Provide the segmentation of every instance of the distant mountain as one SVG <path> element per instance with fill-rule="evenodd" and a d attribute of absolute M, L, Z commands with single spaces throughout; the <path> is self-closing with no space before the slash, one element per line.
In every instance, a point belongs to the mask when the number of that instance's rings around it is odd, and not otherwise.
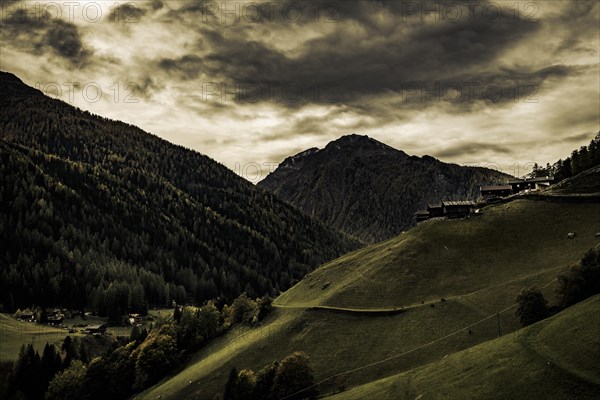
<path fill-rule="evenodd" d="M 0 307 L 8 311 L 33 304 L 91 307 L 101 313 L 116 313 L 184 301 L 198 302 L 217 297 L 229 300 L 245 291 L 252 297 L 283 290 L 320 264 L 358 247 L 361 243 L 306 216 L 268 192 L 256 187 L 208 157 L 165 141 L 134 126 L 93 115 L 51 98 L 29 87 L 12 74 L 0 72 Z"/>
<path fill-rule="evenodd" d="M 507 180 L 510 176 L 485 168 L 467 167 L 445 163 L 428 156 L 421 157 L 411 156 L 371 138 L 352 134 L 331 142 L 323 149 L 310 149 L 285 159 L 276 170 L 257 185 L 271 191 L 284 200 L 329 225 L 368 242 L 377 242 L 396 235 L 414 224 L 413 216 L 416 211 L 441 200 L 476 199 L 479 195 L 479 185 Z"/>

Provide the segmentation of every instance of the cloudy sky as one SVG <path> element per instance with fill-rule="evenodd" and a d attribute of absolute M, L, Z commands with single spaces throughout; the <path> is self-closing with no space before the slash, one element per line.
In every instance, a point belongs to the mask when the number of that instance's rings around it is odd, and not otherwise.
<path fill-rule="evenodd" d="M 446 2 L 400 1 L 216 1 L 12 1 L 2 0 L 0 69 L 14 73 L 28 84 L 91 112 L 132 123 L 167 140 L 200 151 L 255 181 L 257 164 L 264 174 L 285 157 L 311 147 L 320 147 L 342 135 L 352 133 L 365 134 L 411 154 L 434 156 L 448 162 L 496 167 L 508 173 L 522 175 L 533 161 L 544 164 L 568 155 L 572 149 L 588 143 L 600 129 L 599 1 L 474 1 Z"/>

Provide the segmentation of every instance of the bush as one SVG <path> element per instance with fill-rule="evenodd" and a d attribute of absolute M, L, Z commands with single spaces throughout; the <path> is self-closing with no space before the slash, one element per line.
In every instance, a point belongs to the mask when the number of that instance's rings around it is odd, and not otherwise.
<path fill-rule="evenodd" d="M 568 270 L 558 275 L 558 284 L 557 291 L 561 307 L 567 307 L 583 300 L 595 294 L 600 293 L 600 250 L 590 249 L 582 258 L 578 263 L 568 268 Z"/>
<path fill-rule="evenodd" d="M 257 317 L 258 321 L 262 321 L 265 318 L 272 312 L 273 306 L 272 304 L 273 300 L 268 296 L 266 296 L 257 301 L 257 305 L 258 309 Z"/>
<path fill-rule="evenodd" d="M 273 387 L 272 393 L 275 398 L 283 398 L 294 394 L 302 390 L 303 391 L 289 398 L 294 400 L 307 399 L 313 400 L 317 398 L 318 392 L 316 387 L 312 387 L 315 383 L 313 370 L 310 366 L 309 359 L 305 353 L 299 352 L 295 352 L 282 360 L 277 370 Z"/>
<path fill-rule="evenodd" d="M 520 317 L 521 325 L 526 326 L 546 318 L 549 314 L 546 300 L 540 290 L 532 286 L 531 288 L 522 290 L 516 298 L 517 306 L 516 314 Z"/>
<path fill-rule="evenodd" d="M 293 400 L 313 400 L 317 398 L 318 392 L 314 379 L 314 374 L 307 355 L 301 352 L 296 352 L 282 359 L 281 363 L 276 361 L 264 367 L 257 374 L 250 370 L 243 370 L 238 373 L 235 367 L 231 369 L 228 380 L 225 386 L 223 400 L 276 400 L 287 397 Z"/>
<path fill-rule="evenodd" d="M 135 387 L 138 389 L 143 389 L 159 381 L 170 369 L 177 359 L 178 355 L 177 348 L 175 328 L 170 324 L 166 324 L 157 329 L 153 329 L 149 334 L 147 338 L 131 355 L 135 360 Z"/>
<path fill-rule="evenodd" d="M 233 323 L 241 323 L 239 322 L 249 323 L 253 322 L 256 312 L 257 306 L 255 302 L 248 298 L 246 294 L 242 293 L 238 298 L 233 301 L 231 314 Z"/>

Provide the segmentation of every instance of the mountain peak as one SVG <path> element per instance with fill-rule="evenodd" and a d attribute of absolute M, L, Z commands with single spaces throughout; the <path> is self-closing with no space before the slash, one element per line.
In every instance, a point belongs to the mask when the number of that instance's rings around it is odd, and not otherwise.
<path fill-rule="evenodd" d="M 341 137 L 329 143 L 322 150 L 310 149 L 289 158 L 257 185 L 271 191 L 309 215 L 366 242 L 376 242 L 390 238 L 413 225 L 415 212 L 427 204 L 447 199 L 475 199 L 479 193 L 479 182 L 497 181 L 503 175 L 491 170 L 467 168 L 452 164 L 447 164 L 428 156 L 423 157 L 409 156 L 403 152 L 364 135 L 350 134 Z"/>
<path fill-rule="evenodd" d="M 366 135 L 361 135 L 353 133 L 352 134 L 344 135 L 337 139 L 329 143 L 327 146 L 332 145 L 351 145 L 356 144 L 360 145 L 371 144 L 384 144 L 373 139 Z"/>
<path fill-rule="evenodd" d="M 339 138 L 333 142 L 358 142 L 362 141 L 363 142 L 367 142 L 373 140 L 375 140 L 366 135 L 360 135 L 355 133 L 351 133 L 351 134 L 344 135 Z"/>
<path fill-rule="evenodd" d="M 338 151 L 342 150 L 346 152 L 349 150 L 352 152 L 360 152 L 365 151 L 370 152 L 387 153 L 408 157 L 403 151 L 396 149 L 366 135 L 360 135 L 353 133 L 351 134 L 345 135 L 327 144 L 323 150 L 328 152 L 333 151 Z"/>

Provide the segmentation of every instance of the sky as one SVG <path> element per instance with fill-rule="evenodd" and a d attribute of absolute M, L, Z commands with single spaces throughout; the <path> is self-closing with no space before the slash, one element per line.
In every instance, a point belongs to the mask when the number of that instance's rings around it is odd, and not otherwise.
<path fill-rule="evenodd" d="M 204 153 L 252 181 L 259 181 L 283 159 L 308 148 L 321 147 L 341 136 L 352 133 L 367 135 L 414 156 L 430 155 L 447 162 L 490 167 L 518 176 L 528 173 L 534 162 L 544 164 L 568 156 L 572 150 L 588 143 L 600 129 L 600 2 L 594 1 L 378 1 L 131 1 L 1 1 L 0 38 L 0 70 L 12 72 L 28 84 L 52 96 L 99 115 L 128 122 L 172 142 Z"/>

